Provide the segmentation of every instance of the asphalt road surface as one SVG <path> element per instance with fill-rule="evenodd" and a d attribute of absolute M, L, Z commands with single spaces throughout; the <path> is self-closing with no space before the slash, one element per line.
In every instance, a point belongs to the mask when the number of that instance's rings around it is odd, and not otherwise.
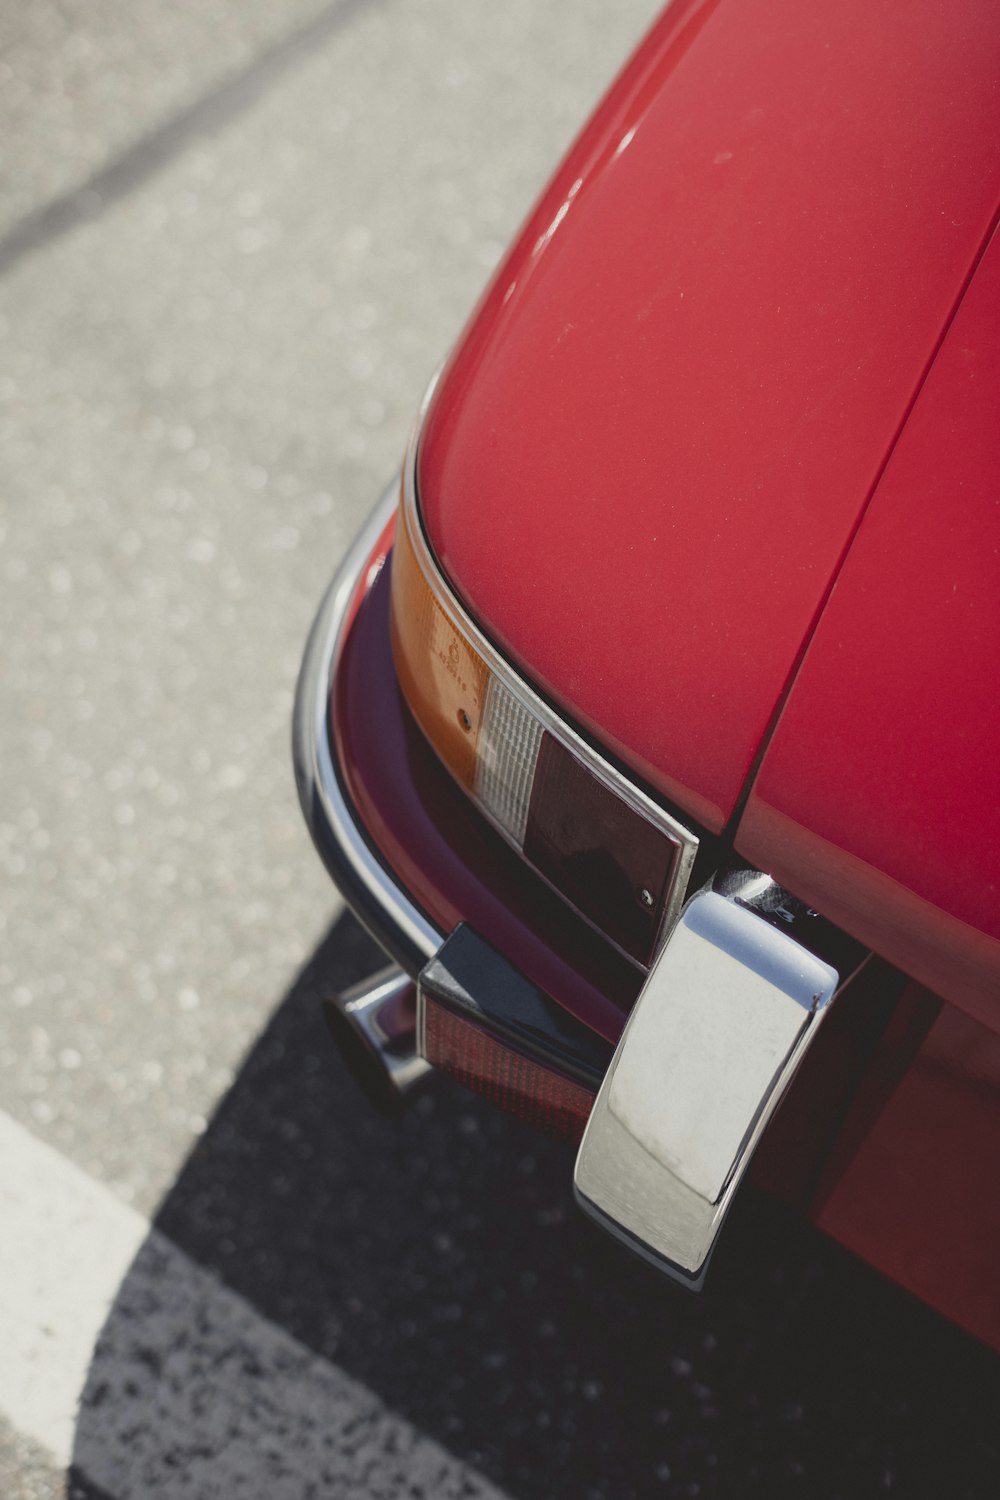
<path fill-rule="evenodd" d="M 319 996 L 376 968 L 379 956 L 340 906 L 300 825 L 289 764 L 289 718 L 300 649 L 325 582 L 398 459 L 423 388 L 552 162 L 653 12 L 648 2 L 454 0 L 171 0 L 27 0 L 0 13 L 0 770 L 0 1497 L 35 1497 L 490 1497 L 995 1496 L 1000 1466 L 998 1360 L 760 1200 L 740 1203 L 702 1299 L 675 1292 L 583 1223 L 570 1204 L 571 1156 L 443 1082 L 400 1121 L 373 1115 L 333 1053 L 318 1013 Z"/>

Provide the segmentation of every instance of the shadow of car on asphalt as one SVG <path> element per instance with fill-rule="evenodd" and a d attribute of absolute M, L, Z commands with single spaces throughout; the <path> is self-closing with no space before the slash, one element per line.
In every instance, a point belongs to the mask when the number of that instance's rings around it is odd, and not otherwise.
<path fill-rule="evenodd" d="M 997 1358 L 756 1193 L 744 1194 L 733 1213 L 704 1295 L 677 1290 L 584 1221 L 571 1202 L 572 1153 L 440 1079 L 400 1119 L 383 1118 L 369 1107 L 330 1043 L 318 1001 L 385 962 L 366 936 L 346 914 L 337 921 L 277 1008 L 160 1209 L 150 1238 L 124 1283 L 93 1357 L 78 1420 L 71 1491 L 81 1499 L 98 1495 L 92 1476 L 125 1471 L 106 1446 L 142 1437 L 144 1473 L 163 1475 L 155 1494 L 189 1494 L 173 1445 L 180 1429 L 210 1466 L 218 1449 L 218 1494 L 226 1481 L 225 1435 L 211 1409 L 194 1410 L 178 1379 L 175 1411 L 164 1370 L 201 1315 L 157 1265 L 171 1244 L 280 1331 L 375 1395 L 387 1407 L 517 1500 L 675 1495 L 993 1495 L 999 1450 L 995 1428 Z M 125 1337 L 151 1373 L 146 1383 L 123 1377 L 120 1348 Z M 262 1467 L 259 1489 L 244 1475 L 240 1495 L 274 1494 Z M 260 1426 L 261 1452 L 294 1440 Z M 146 1294 L 159 1274 L 162 1297 Z"/>

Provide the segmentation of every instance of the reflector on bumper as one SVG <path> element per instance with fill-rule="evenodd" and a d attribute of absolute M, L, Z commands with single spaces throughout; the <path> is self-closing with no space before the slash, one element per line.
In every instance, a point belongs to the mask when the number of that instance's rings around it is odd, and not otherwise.
<path fill-rule="evenodd" d="M 543 1130 L 578 1142 L 613 1051 L 610 1044 L 561 1008 L 468 925 L 461 923 L 418 977 L 417 1034 L 420 1056 L 492 1102 Z"/>

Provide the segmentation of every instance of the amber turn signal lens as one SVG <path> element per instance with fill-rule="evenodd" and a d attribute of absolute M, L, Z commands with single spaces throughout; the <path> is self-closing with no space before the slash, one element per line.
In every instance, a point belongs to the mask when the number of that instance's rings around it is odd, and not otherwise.
<path fill-rule="evenodd" d="M 400 687 L 415 719 L 454 776 L 471 791 L 477 764 L 477 748 L 489 674 L 485 664 L 465 640 L 434 595 L 419 564 L 407 529 L 408 523 L 404 510 L 400 512 L 392 558 L 391 646 Z"/>

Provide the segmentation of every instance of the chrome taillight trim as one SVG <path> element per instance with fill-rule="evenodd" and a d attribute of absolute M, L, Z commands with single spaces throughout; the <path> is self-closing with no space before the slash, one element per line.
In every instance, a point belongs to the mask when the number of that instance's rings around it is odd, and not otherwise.
<path fill-rule="evenodd" d="M 671 889 L 664 905 L 653 954 L 659 951 L 685 900 L 700 839 L 693 832 L 626 777 L 529 685 L 466 611 L 439 566 L 426 535 L 420 511 L 417 484 L 417 460 L 422 429 L 436 381 L 436 376 L 425 396 L 407 448 L 403 468 L 402 515 L 417 563 L 437 604 L 509 694 L 625 804 L 676 842 L 678 851 Z M 524 856 L 506 828 L 477 801 L 477 807 L 503 837 Z"/>

